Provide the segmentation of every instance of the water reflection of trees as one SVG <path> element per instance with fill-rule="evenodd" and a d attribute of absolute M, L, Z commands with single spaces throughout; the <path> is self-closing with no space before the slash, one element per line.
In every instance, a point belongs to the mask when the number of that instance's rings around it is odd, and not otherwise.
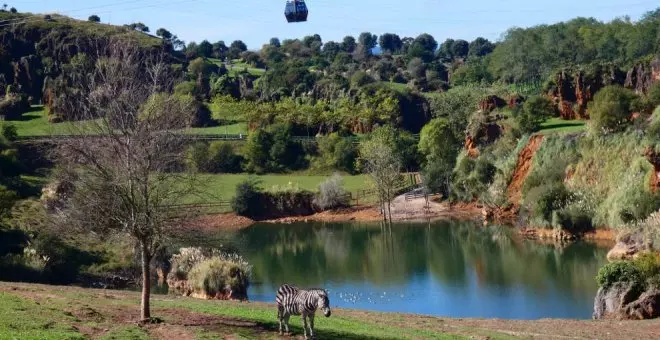
<path fill-rule="evenodd" d="M 541 295 L 552 286 L 576 294 L 592 294 L 595 286 L 593 277 L 604 260 L 606 251 L 589 244 L 574 244 L 562 249 L 518 238 L 509 228 L 500 226 L 482 227 L 469 222 L 452 222 L 437 222 L 432 225 L 416 224 L 398 224 L 391 227 L 376 224 L 368 225 L 344 224 L 257 225 L 237 234 L 250 250 L 249 259 L 254 266 L 255 279 L 274 283 L 291 282 L 307 286 L 320 285 L 325 282 L 367 282 L 381 286 L 394 285 L 406 282 L 414 276 L 430 274 L 437 280 L 448 286 L 463 286 L 475 276 L 478 285 L 500 288 L 523 287 Z"/>

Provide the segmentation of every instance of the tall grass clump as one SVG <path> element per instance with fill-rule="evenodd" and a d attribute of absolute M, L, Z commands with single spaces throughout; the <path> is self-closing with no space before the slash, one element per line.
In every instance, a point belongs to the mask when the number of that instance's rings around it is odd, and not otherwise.
<path fill-rule="evenodd" d="M 247 290 L 253 267 L 239 255 L 232 253 L 228 253 L 218 249 L 204 249 L 197 247 L 181 248 L 178 254 L 173 255 L 170 261 L 172 270 L 168 276 L 168 282 L 174 289 L 188 295 L 194 294 L 212 298 L 217 297 L 242 299 L 247 297 Z M 184 281 L 186 284 L 177 284 Z"/>

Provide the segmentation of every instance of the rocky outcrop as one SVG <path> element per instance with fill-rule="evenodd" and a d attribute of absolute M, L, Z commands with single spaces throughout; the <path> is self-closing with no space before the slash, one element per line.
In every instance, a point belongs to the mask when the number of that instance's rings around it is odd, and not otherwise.
<path fill-rule="evenodd" d="M 652 244 L 647 243 L 643 234 L 638 232 L 622 236 L 617 242 L 613 248 L 608 252 L 607 257 L 608 261 L 627 260 L 632 260 L 640 253 L 648 250 L 652 248 Z"/>
<path fill-rule="evenodd" d="M 508 103 L 503 99 L 499 97 L 494 95 L 491 95 L 487 97 L 480 101 L 479 105 L 479 109 L 483 112 L 491 112 L 495 110 L 496 109 L 505 107 Z"/>
<path fill-rule="evenodd" d="M 654 191 L 658 191 L 660 188 L 660 155 L 654 148 L 649 146 L 645 150 L 643 156 L 654 166 L 654 171 L 650 173 L 649 182 L 650 188 Z"/>
<path fill-rule="evenodd" d="M 633 283 L 627 282 L 618 282 L 609 287 L 600 287 L 594 301 L 594 308 L 593 319 L 619 318 L 623 315 L 622 313 L 628 304 L 634 302 L 639 295 L 639 290 Z"/>
<path fill-rule="evenodd" d="M 559 111 L 562 118 L 567 120 L 578 119 L 585 119 L 589 117 L 587 110 L 588 102 L 592 100 L 595 93 L 603 87 L 615 84 L 623 84 L 625 80 L 625 74 L 617 68 L 611 65 L 596 65 L 587 70 L 575 70 L 565 69 L 561 71 L 556 75 L 554 85 L 549 90 L 549 94 L 553 99 Z"/>
<path fill-rule="evenodd" d="M 465 142 L 465 149 L 469 157 L 473 158 L 477 158 L 480 154 L 476 144 L 471 136 L 467 135 Z"/>
<path fill-rule="evenodd" d="M 652 289 L 645 292 L 636 300 L 623 308 L 623 318 L 642 320 L 645 319 L 651 319 L 660 317 L 660 290 L 656 289 Z"/>
<path fill-rule="evenodd" d="M 654 82 L 660 81 L 660 57 L 658 57 L 650 63 L 645 63 L 641 62 L 634 65 L 632 69 L 627 73 L 624 85 L 625 87 L 633 90 L 639 94 L 646 93 Z"/>
<path fill-rule="evenodd" d="M 514 108 L 524 103 L 525 99 L 523 96 L 517 95 L 512 95 L 509 99 L 507 104 L 509 108 Z"/>
<path fill-rule="evenodd" d="M 640 287 L 630 282 L 618 282 L 609 287 L 601 287 L 598 291 L 594 303 L 594 308 L 593 319 L 630 319 L 637 320 L 652 319 L 660 317 L 660 291 L 656 288 L 651 288 L 644 292 L 641 291 Z"/>

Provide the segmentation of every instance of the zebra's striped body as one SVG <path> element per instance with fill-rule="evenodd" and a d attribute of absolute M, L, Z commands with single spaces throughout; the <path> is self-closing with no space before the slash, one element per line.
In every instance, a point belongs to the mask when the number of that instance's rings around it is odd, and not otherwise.
<path fill-rule="evenodd" d="M 291 285 L 285 284 L 278 289 L 276 297 L 278 312 L 279 330 L 281 335 L 283 332 L 282 326 L 284 325 L 287 333 L 289 332 L 288 323 L 291 315 L 301 315 L 303 320 L 303 326 L 305 339 L 307 339 L 307 331 L 308 325 L 307 320 L 309 317 L 309 329 L 310 337 L 314 338 L 314 317 L 317 309 L 321 309 L 326 317 L 330 317 L 331 313 L 329 299 L 326 291 L 322 289 L 317 289 L 303 290 Z"/>

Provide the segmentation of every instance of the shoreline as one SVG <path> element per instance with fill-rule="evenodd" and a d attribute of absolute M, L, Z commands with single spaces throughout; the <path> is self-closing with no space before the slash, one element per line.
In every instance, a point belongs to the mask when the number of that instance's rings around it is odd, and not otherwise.
<path fill-rule="evenodd" d="M 191 228 L 202 231 L 236 231 L 247 228 L 256 223 L 285 224 L 315 222 L 338 223 L 363 222 L 382 222 L 383 218 L 377 205 L 363 205 L 324 211 L 305 216 L 293 216 L 270 219 L 256 220 L 230 213 L 202 216 L 188 222 L 182 228 L 186 229 Z M 392 215 L 393 223 L 410 222 L 433 222 L 445 220 L 472 220 L 479 223 L 484 221 L 483 208 L 477 204 L 467 203 L 452 204 L 432 202 L 431 207 L 427 212 L 422 209 L 393 211 Z M 575 241 L 584 241 L 598 244 L 603 246 L 612 247 L 616 242 L 616 233 L 613 229 L 605 228 L 600 228 L 578 235 L 563 233 L 558 234 L 554 229 L 518 226 L 511 222 L 511 227 L 522 237 L 544 243 L 567 243 Z"/>

